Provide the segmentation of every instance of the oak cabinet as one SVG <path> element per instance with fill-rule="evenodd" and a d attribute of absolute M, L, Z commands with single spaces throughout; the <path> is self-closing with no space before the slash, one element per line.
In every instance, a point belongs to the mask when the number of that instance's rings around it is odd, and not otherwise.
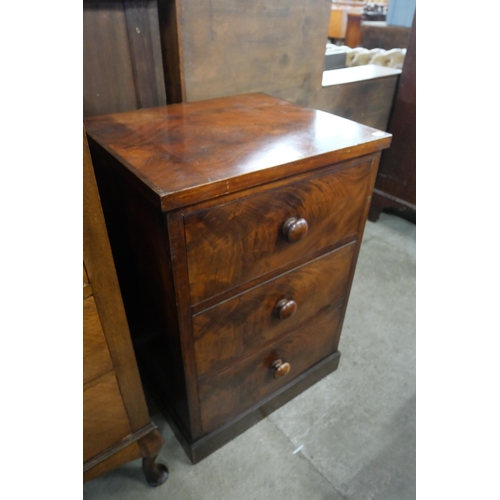
<path fill-rule="evenodd" d="M 149 416 L 133 349 L 101 206 L 96 182 L 87 144 L 87 139 L 84 132 L 84 178 L 83 257 L 83 476 L 84 482 L 99 476 L 135 459 L 143 457 L 143 469 L 149 484 L 156 486 L 162 484 L 168 477 L 167 467 L 155 463 L 155 459 L 163 443 L 163 439 Z"/>

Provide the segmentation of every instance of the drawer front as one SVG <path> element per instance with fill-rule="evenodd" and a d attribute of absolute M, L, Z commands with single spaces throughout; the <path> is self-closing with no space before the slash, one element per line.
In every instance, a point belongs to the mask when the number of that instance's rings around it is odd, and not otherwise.
<path fill-rule="evenodd" d="M 112 370 L 113 366 L 96 306 L 93 295 L 83 300 L 83 380 L 84 384 Z"/>
<path fill-rule="evenodd" d="M 115 376 L 113 372 L 103 376 L 97 384 L 85 390 L 83 394 L 83 461 L 88 460 L 107 448 L 116 444 L 131 433 L 131 429 L 118 384 Z"/>
<path fill-rule="evenodd" d="M 208 432 L 215 429 L 254 405 L 324 358 L 337 350 L 340 331 L 340 308 L 326 310 L 313 322 L 266 348 L 247 358 L 235 366 L 231 367 L 212 378 L 199 381 L 200 412 L 203 432 Z M 271 365 L 278 359 L 290 364 L 290 371 L 286 376 L 275 378 Z"/>
<path fill-rule="evenodd" d="M 297 329 L 306 322 L 314 318 L 318 312 L 330 306 L 344 297 L 355 248 L 354 242 L 235 297 L 198 314 L 193 317 L 193 330 L 195 341 L 195 352 L 198 377 L 220 368 L 262 344 Z"/>
<path fill-rule="evenodd" d="M 287 264 L 299 258 L 356 234 L 366 199 L 371 162 L 368 161 L 348 168 L 314 177 L 185 216 L 185 231 L 191 299 L 194 304 Z M 306 220 L 309 229 L 302 239 L 292 242 L 284 232 L 285 222 L 292 218 Z M 300 236 L 300 228 L 294 227 L 291 238 Z"/>

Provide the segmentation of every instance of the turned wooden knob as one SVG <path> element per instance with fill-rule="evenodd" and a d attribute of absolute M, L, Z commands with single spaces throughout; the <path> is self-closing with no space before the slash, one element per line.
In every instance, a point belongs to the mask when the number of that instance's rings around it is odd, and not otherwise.
<path fill-rule="evenodd" d="M 276 310 L 277 314 L 280 319 L 287 319 L 291 317 L 296 313 L 297 309 L 297 303 L 293 300 L 283 299 L 278 302 L 276 306 Z"/>
<path fill-rule="evenodd" d="M 283 233 L 287 236 L 288 240 L 293 242 L 301 240 L 307 234 L 308 228 L 308 224 L 306 220 L 302 218 L 290 218 L 283 224 Z"/>
<path fill-rule="evenodd" d="M 287 375 L 289 372 L 291 368 L 290 364 L 286 362 L 284 364 L 282 360 L 278 359 L 279 360 L 274 361 L 271 366 L 270 368 L 275 371 L 274 372 L 274 378 L 279 378 Z"/>

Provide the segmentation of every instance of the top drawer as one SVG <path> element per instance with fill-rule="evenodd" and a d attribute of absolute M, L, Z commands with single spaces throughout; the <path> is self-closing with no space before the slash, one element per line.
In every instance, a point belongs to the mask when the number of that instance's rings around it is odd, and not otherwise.
<path fill-rule="evenodd" d="M 371 160 L 351 167 L 313 177 L 190 214 L 185 216 L 185 231 L 191 299 L 193 305 L 287 264 L 308 254 L 319 250 L 357 233 L 364 203 L 366 199 L 370 174 Z M 303 226 L 292 227 L 288 237 L 284 230 L 285 223 L 292 218 L 306 220 L 307 232 L 303 234 Z M 295 241 L 291 241 L 296 237 L 302 237 Z"/>

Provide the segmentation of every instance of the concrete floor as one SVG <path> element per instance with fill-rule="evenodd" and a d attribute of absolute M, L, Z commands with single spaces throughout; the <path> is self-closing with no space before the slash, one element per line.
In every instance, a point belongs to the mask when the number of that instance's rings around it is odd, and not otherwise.
<path fill-rule="evenodd" d="M 367 223 L 339 348 L 342 354 L 338 370 L 198 464 L 192 465 L 160 413 L 153 412 L 152 417 L 164 437 L 165 443 L 158 460 L 168 466 L 171 475 L 164 485 L 153 489 L 145 483 L 139 459 L 83 486 L 83 499 L 152 500 L 265 500 L 273 498 L 292 500 L 410 500 L 416 497 L 415 474 L 416 437 L 415 432 L 415 248 L 416 226 L 399 217 L 383 213 L 377 223 Z"/>

